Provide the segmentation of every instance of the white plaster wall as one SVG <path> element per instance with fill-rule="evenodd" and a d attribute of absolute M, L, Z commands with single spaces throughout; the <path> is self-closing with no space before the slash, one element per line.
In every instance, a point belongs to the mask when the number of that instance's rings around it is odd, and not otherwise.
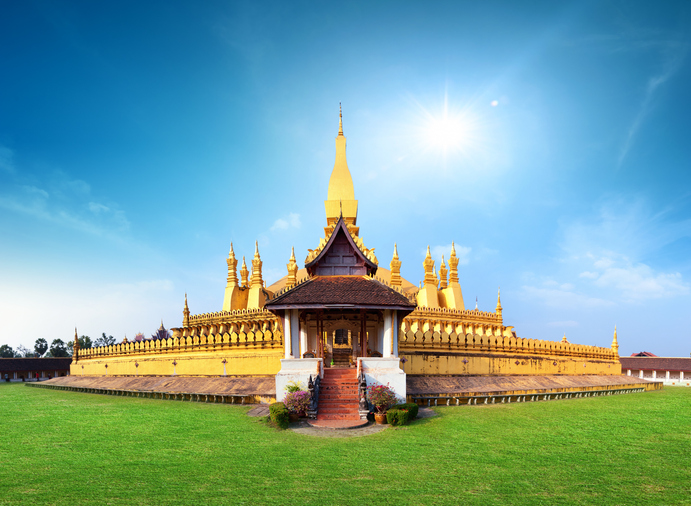
<path fill-rule="evenodd" d="M 364 372 L 368 387 L 376 384 L 387 385 L 394 391 L 400 403 L 405 402 L 406 396 L 406 375 L 400 367 L 400 360 L 398 357 L 380 358 L 369 357 L 365 358 L 359 357 L 358 360 L 358 369 Z"/>
<path fill-rule="evenodd" d="M 291 382 L 299 382 L 304 390 L 307 390 L 310 375 L 314 378 L 317 374 L 323 375 L 322 359 L 316 358 L 306 358 L 304 359 L 281 359 L 281 369 L 276 376 L 276 398 L 277 402 L 282 402 L 285 398 L 287 384 Z"/>

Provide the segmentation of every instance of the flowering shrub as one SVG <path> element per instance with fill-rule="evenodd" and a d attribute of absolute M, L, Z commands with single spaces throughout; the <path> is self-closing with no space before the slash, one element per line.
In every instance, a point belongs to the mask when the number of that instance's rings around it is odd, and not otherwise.
<path fill-rule="evenodd" d="M 285 398 L 284 403 L 288 409 L 292 413 L 302 413 L 306 412 L 309 406 L 310 402 L 310 393 L 305 391 L 288 392 Z"/>
<path fill-rule="evenodd" d="M 397 398 L 387 383 L 387 385 L 372 385 L 367 388 L 367 398 L 371 404 L 375 407 L 376 411 L 380 413 L 385 413 L 387 409 L 397 403 Z"/>

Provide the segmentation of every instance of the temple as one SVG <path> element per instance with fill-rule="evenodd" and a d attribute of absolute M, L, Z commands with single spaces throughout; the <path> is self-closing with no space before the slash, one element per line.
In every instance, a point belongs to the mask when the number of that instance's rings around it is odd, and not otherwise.
<path fill-rule="evenodd" d="M 238 280 L 238 259 L 231 243 L 227 261 L 227 282 L 222 303 L 216 311 L 192 315 L 185 295 L 181 327 L 173 328 L 171 338 L 126 342 L 103 348 L 79 350 L 76 340 L 71 376 L 94 377 L 167 377 L 249 379 L 275 380 L 275 400 L 283 399 L 288 382 L 300 382 L 313 388 L 316 380 L 353 381 L 358 384 L 389 383 L 401 399 L 449 398 L 474 381 L 496 384 L 496 390 L 521 390 L 510 382 L 531 377 L 534 384 L 560 384 L 564 388 L 581 388 L 587 376 L 590 385 L 611 385 L 614 376 L 622 377 L 616 334 L 610 348 L 571 344 L 567 340 L 545 341 L 519 337 L 513 327 L 504 324 L 499 292 L 494 310 L 466 309 L 460 282 L 459 263 L 454 244 L 437 269 L 429 248 L 421 267 L 419 285 L 401 277 L 402 260 L 394 243 L 388 270 L 380 265 L 373 248 L 367 248 L 358 228 L 358 205 L 347 160 L 342 118 L 340 111 L 335 156 L 324 203 L 326 221 L 322 236 L 308 252 L 301 269 L 291 249 L 284 277 L 267 286 L 263 278 L 261 254 L 256 243 L 249 270 L 244 255 Z"/>

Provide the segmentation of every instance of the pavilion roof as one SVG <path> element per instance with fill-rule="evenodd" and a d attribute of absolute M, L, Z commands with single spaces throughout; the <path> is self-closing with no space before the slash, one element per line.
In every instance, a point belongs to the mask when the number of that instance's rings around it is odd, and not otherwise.
<path fill-rule="evenodd" d="M 70 365 L 72 361 L 72 357 L 53 357 L 39 358 L 35 357 L 33 358 L 0 358 L 0 372 L 40 371 L 61 370 L 69 369 Z"/>
<path fill-rule="evenodd" d="M 691 372 L 691 358 L 685 357 L 659 357 L 655 356 L 651 357 L 646 356 L 644 357 L 636 356 L 638 357 L 621 357 L 619 359 L 623 369 L 641 370 L 658 370 Z"/>
<path fill-rule="evenodd" d="M 269 310 L 308 308 L 343 309 L 394 309 L 408 311 L 413 311 L 417 304 L 412 302 L 404 295 L 372 278 L 365 276 L 320 276 L 309 279 L 266 303 L 265 308 Z"/>

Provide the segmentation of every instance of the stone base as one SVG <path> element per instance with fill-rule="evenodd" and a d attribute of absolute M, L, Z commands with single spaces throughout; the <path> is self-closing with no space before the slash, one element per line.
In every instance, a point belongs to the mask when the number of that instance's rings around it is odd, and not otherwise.
<path fill-rule="evenodd" d="M 310 376 L 314 377 L 318 374 L 323 378 L 323 360 L 319 358 L 304 358 L 300 359 L 281 359 L 281 369 L 276 376 L 276 398 L 277 402 L 282 402 L 285 398 L 287 385 L 292 382 L 296 383 L 300 383 L 303 389 L 307 390 Z"/>
<path fill-rule="evenodd" d="M 406 396 L 406 374 L 400 367 L 400 359 L 397 357 L 377 358 L 379 357 L 360 357 L 358 360 L 358 377 L 360 370 L 364 372 L 368 387 L 376 384 L 387 385 L 395 392 L 399 402 L 405 402 Z"/>

